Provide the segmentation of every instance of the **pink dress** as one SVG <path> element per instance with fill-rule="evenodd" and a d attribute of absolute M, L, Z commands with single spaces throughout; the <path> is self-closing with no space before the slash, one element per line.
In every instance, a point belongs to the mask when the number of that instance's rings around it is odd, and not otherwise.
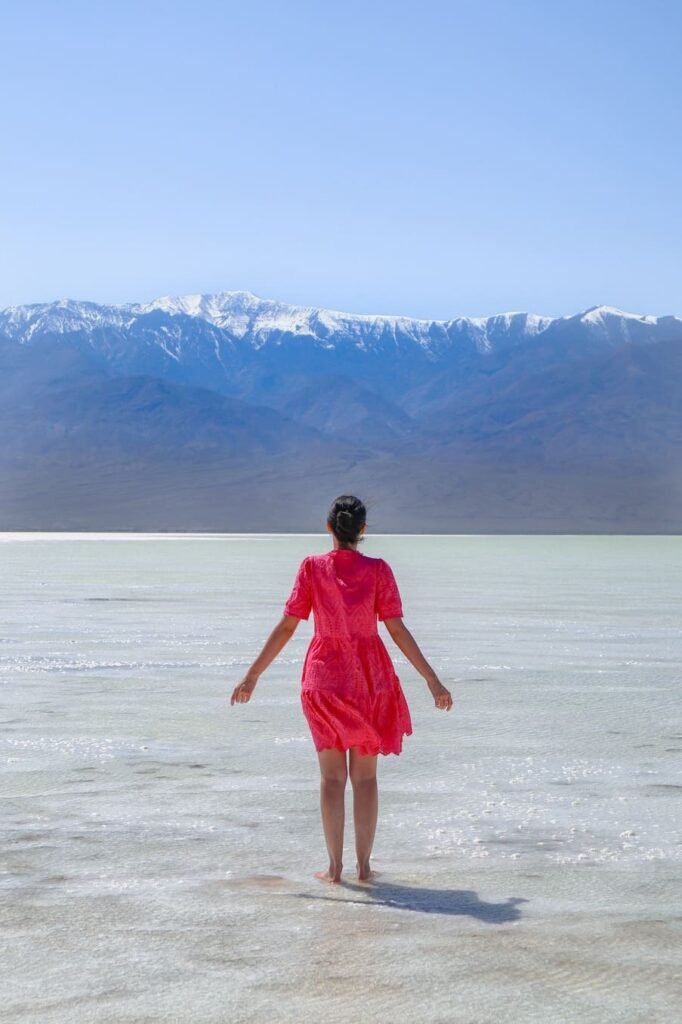
<path fill-rule="evenodd" d="M 386 560 L 368 556 L 354 549 L 333 549 L 327 553 L 306 556 L 299 566 L 291 593 L 284 607 L 284 614 L 308 620 L 312 608 L 314 612 L 314 633 L 305 655 L 301 677 L 301 703 L 317 751 L 333 747 L 343 751 L 355 746 L 361 755 L 401 753 L 403 736 L 413 733 L 410 713 L 401 685 L 388 652 L 378 632 L 377 620 L 403 616 L 400 593 L 393 573 Z"/>

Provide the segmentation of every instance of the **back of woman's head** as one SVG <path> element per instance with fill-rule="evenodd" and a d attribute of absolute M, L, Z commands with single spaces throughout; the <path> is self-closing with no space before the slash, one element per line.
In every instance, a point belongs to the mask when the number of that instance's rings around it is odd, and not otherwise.
<path fill-rule="evenodd" d="M 360 499 L 352 495 L 341 495 L 336 498 L 331 506 L 327 517 L 327 521 L 337 539 L 342 546 L 350 546 L 363 541 L 364 537 L 359 535 L 360 531 L 366 524 L 366 507 Z"/>

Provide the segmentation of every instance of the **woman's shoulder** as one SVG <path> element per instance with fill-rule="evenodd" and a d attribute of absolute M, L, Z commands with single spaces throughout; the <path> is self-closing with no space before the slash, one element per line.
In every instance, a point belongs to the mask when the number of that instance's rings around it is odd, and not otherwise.
<path fill-rule="evenodd" d="M 331 561 L 334 556 L 334 549 L 321 553 L 314 553 L 307 555 L 303 558 L 302 563 L 306 563 L 309 565 L 324 565 Z M 359 558 L 360 564 L 377 568 L 387 564 L 385 560 L 378 556 L 372 556 L 368 555 L 363 552 L 356 550 L 355 553 Z"/>
<path fill-rule="evenodd" d="M 304 557 L 307 559 L 316 560 L 324 560 L 333 557 L 338 550 L 345 551 L 349 549 L 331 549 L 321 553 L 312 553 Z M 384 559 L 378 556 L 371 556 L 358 549 L 352 549 L 356 555 L 367 561 L 377 562 L 384 561 Z"/>

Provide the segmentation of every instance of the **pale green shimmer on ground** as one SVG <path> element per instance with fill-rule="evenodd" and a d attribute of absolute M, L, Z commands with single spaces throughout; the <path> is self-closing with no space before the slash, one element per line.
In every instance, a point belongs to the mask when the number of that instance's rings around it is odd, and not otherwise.
<path fill-rule="evenodd" d="M 375 888 L 354 885 L 351 793 L 347 791 L 346 886 L 329 886 L 312 878 L 327 862 L 319 816 L 317 760 L 299 704 L 300 668 L 314 620 L 303 623 L 245 706 L 229 707 L 228 695 L 278 619 L 302 555 L 329 547 L 324 534 L 312 536 L 0 536 L 0 754 L 2 766 L 0 893 L 1 1021 L 116 1024 L 333 1021 L 438 1024 L 673 1024 L 680 1002 L 682 726 L 680 707 L 682 543 L 679 537 L 372 536 L 361 550 L 389 559 L 401 587 L 406 622 L 456 700 L 451 713 L 436 712 L 425 685 L 382 630 L 410 705 L 415 729 L 400 757 L 379 758 L 380 807 L 374 866 L 382 874 Z"/>

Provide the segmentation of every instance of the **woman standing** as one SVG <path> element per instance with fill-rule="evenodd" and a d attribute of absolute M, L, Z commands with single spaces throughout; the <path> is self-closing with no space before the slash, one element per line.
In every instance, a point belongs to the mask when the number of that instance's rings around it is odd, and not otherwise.
<path fill-rule="evenodd" d="M 323 881 L 340 882 L 342 869 L 346 781 L 351 776 L 358 881 L 369 881 L 375 874 L 369 866 L 378 815 L 377 756 L 401 753 L 403 736 L 413 733 L 409 708 L 389 654 L 377 630 L 377 619 L 383 621 L 392 639 L 426 681 L 438 709 L 451 710 L 452 698 L 424 657 L 402 619 L 403 611 L 399 589 L 392 570 L 384 559 L 369 557 L 357 549 L 366 529 L 366 508 L 358 497 L 343 494 L 334 500 L 325 523 L 334 545 L 327 553 L 306 556 L 299 566 L 282 618 L 231 697 L 231 704 L 248 702 L 260 675 L 290 639 L 301 619 L 307 619 L 313 609 L 315 630 L 303 662 L 300 701 L 317 751 L 321 774 L 320 805 L 330 868 L 314 874 Z"/>

